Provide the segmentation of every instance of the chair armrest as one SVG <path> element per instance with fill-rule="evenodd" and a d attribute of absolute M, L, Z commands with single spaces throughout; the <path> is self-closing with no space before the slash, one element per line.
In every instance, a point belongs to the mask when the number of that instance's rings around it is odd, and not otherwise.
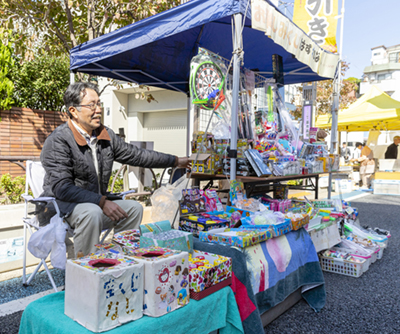
<path fill-rule="evenodd" d="M 125 198 L 128 194 L 129 194 L 137 192 L 134 190 L 130 190 L 123 192 L 119 193 L 119 195 L 121 195 L 124 200 Z"/>
<path fill-rule="evenodd" d="M 60 212 L 55 198 L 53 197 L 43 197 L 33 198 L 32 196 L 23 194 L 22 196 L 25 200 L 25 202 L 33 202 L 31 203 L 40 202 L 45 202 L 50 203 L 51 201 L 54 205 L 54 207 L 58 215 L 60 216 Z"/>

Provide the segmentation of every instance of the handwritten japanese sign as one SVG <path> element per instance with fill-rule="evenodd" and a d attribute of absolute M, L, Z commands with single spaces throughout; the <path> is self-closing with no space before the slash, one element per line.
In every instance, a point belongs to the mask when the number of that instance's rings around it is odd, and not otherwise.
<path fill-rule="evenodd" d="M 336 69 L 340 56 L 326 52 L 312 39 L 286 17 L 266 2 L 262 0 L 252 0 L 252 28 L 258 30 L 262 31 L 277 44 L 281 45 L 284 49 L 292 54 L 301 62 L 310 67 L 313 71 L 321 76 L 329 78 L 333 78 L 335 74 Z"/>
<path fill-rule="evenodd" d="M 324 49 L 334 53 L 337 52 L 336 34 L 337 26 L 337 20 L 335 17 L 338 13 L 338 4 L 337 0 L 295 0 L 294 7 L 293 22 L 306 32 L 311 39 Z"/>

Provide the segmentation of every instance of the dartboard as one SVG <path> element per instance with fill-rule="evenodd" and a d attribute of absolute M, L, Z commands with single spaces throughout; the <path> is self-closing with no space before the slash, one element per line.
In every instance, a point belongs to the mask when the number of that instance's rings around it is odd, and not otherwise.
<path fill-rule="evenodd" d="M 215 63 L 211 62 L 202 62 L 198 67 L 194 75 L 194 82 L 195 92 L 196 98 L 200 100 L 207 99 L 208 95 L 215 90 L 218 89 L 222 81 L 222 73 L 219 67 Z"/>

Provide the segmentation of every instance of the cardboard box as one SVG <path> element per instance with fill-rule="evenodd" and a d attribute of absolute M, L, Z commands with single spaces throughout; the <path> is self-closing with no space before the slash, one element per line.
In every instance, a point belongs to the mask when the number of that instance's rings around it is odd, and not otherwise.
<path fill-rule="evenodd" d="M 337 193 L 341 192 L 342 193 L 348 193 L 353 191 L 353 184 L 352 180 L 344 179 L 336 179 L 335 181 L 334 179 L 335 185 L 335 192 Z"/>
<path fill-rule="evenodd" d="M 111 253 L 97 253 L 86 257 L 75 260 L 68 260 L 66 266 L 65 291 L 65 314 L 86 328 L 94 332 L 100 332 L 109 330 L 124 323 L 141 318 L 143 314 L 143 295 L 144 273 L 144 265 L 135 260 Z"/>
<path fill-rule="evenodd" d="M 200 231 L 206 231 L 217 228 L 225 227 L 229 227 L 230 223 L 230 218 L 214 224 L 206 221 L 215 220 L 220 220 L 217 218 L 207 218 L 215 213 L 219 215 L 224 213 L 222 204 L 215 190 L 185 189 L 182 192 L 182 199 L 180 202 L 180 214 L 181 212 L 179 227 L 180 230 L 190 232 L 198 236 Z"/>
<path fill-rule="evenodd" d="M 215 153 L 217 154 L 221 154 L 223 159 L 224 158 L 228 157 L 227 147 L 230 147 L 230 139 L 216 139 L 215 142 Z M 245 158 L 245 156 L 244 152 L 248 149 L 249 149 L 249 143 L 247 139 L 238 139 L 237 142 L 237 158 Z"/>
<path fill-rule="evenodd" d="M 400 171 L 400 159 L 379 159 L 379 171 Z"/>
<path fill-rule="evenodd" d="M 373 182 L 373 193 L 376 194 L 396 195 L 400 195 L 400 180 L 376 180 L 376 178 Z"/>
<path fill-rule="evenodd" d="M 301 228 L 309 223 L 309 218 L 310 218 L 308 214 L 300 214 L 303 216 L 300 218 L 295 218 L 285 215 L 285 217 L 291 220 L 291 224 L 292 230 L 297 230 Z"/>
<path fill-rule="evenodd" d="M 232 259 L 230 258 L 210 253 L 195 250 L 192 256 L 188 259 L 192 266 L 196 263 L 203 262 L 204 266 L 190 269 L 189 277 L 190 287 L 190 294 L 195 296 L 196 300 L 198 300 L 205 296 L 205 294 L 194 294 L 197 293 L 202 292 L 219 283 L 232 277 Z"/>
<path fill-rule="evenodd" d="M 128 252 L 133 249 L 140 248 L 140 230 L 136 229 L 131 229 L 133 230 L 122 231 L 114 234 L 113 239 L 113 241 L 122 246 L 122 248 L 124 252 Z"/>
<path fill-rule="evenodd" d="M 374 173 L 376 181 L 377 180 L 400 180 L 400 172 L 378 172 L 378 171 Z"/>
<path fill-rule="evenodd" d="M 193 173 L 209 174 L 211 175 L 215 174 L 215 154 L 199 154 L 195 153 L 197 154 L 192 154 L 189 158 L 189 160 L 193 162 L 192 165 L 192 169 Z M 197 156 L 197 161 L 196 159 Z"/>
<path fill-rule="evenodd" d="M 205 137 L 203 131 L 202 131 L 195 134 L 194 135 L 196 146 L 195 148 L 196 152 L 205 153 L 214 153 L 214 137 L 211 133 L 207 133 Z"/>
<path fill-rule="evenodd" d="M 223 212 L 217 212 L 216 214 L 210 213 L 199 213 L 187 216 L 181 217 L 179 225 L 179 229 L 183 231 L 189 232 L 198 237 L 201 230 L 202 231 L 208 231 L 221 228 L 226 228 L 231 226 L 231 218 L 227 217 L 226 219 L 221 219 L 223 218 L 217 219 L 213 217 L 219 214 L 226 214 Z M 211 216 L 212 217 L 207 217 L 203 215 Z"/>
<path fill-rule="evenodd" d="M 189 268 L 188 253 L 159 247 L 148 247 L 134 250 L 131 256 L 137 261 L 144 264 L 144 299 L 143 314 L 153 317 L 158 317 L 184 306 L 188 304 L 190 299 L 189 292 Z"/>
<path fill-rule="evenodd" d="M 208 242 L 216 243 L 224 245 L 229 245 L 238 247 L 243 248 L 259 243 L 268 239 L 272 237 L 272 233 L 270 231 L 260 230 L 249 230 L 230 228 L 226 229 L 222 228 L 223 229 L 218 229 L 207 232 L 201 232 L 199 237 L 201 241 Z"/>
<path fill-rule="evenodd" d="M 277 224 L 255 225 L 250 225 L 249 222 L 250 218 L 246 218 L 243 222 L 243 225 L 239 228 L 244 229 L 249 229 L 270 230 L 272 233 L 272 237 L 277 237 L 287 233 L 291 231 L 292 229 L 291 220 L 289 219 L 285 219 L 284 222 Z"/>

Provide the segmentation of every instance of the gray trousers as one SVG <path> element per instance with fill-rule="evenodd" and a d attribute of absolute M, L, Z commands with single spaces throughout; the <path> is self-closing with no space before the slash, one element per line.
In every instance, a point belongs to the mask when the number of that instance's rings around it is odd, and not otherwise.
<path fill-rule="evenodd" d="M 114 227 L 114 233 L 132 229 L 138 229 L 142 219 L 143 213 L 143 209 L 142 205 L 135 201 L 131 200 L 117 200 L 113 202 L 117 204 L 128 214 L 128 218 L 116 223 L 106 216 L 98 205 L 90 203 L 81 203 L 76 206 L 70 216 L 66 219 L 69 224 L 74 230 L 74 246 L 75 258 L 80 250 L 85 256 L 96 251 L 96 247 L 94 245 L 99 243 L 99 238 L 102 230 Z"/>

